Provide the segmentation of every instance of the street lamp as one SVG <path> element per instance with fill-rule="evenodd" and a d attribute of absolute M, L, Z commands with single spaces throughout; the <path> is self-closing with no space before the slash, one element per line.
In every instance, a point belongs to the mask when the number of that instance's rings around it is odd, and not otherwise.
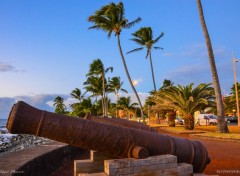
<path fill-rule="evenodd" d="M 236 75 L 236 64 L 238 61 L 235 57 L 234 59 L 234 54 L 232 53 L 233 66 L 234 74 L 234 82 L 235 86 L 236 100 L 237 112 L 238 122 L 238 126 L 240 126 L 240 116 L 238 115 L 240 115 L 239 111 L 239 107 L 238 92 L 237 80 Z"/>

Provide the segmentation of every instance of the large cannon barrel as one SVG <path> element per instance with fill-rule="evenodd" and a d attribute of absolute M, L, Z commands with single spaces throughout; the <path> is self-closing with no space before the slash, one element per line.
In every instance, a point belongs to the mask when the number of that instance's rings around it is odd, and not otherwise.
<path fill-rule="evenodd" d="M 142 148 L 148 150 L 150 156 L 165 154 L 171 154 L 176 156 L 179 163 L 185 162 L 193 165 L 194 172 L 202 172 L 210 161 L 207 150 L 201 142 L 193 140 L 192 141 L 185 139 L 172 137 L 155 133 L 117 126 L 95 122 L 93 121 L 64 115 L 60 115 L 53 113 L 37 109 L 21 101 L 14 105 L 9 115 L 7 126 L 8 130 L 12 133 L 18 134 L 21 133 L 32 134 L 43 137 L 66 143 L 74 146 L 78 146 L 82 148 L 94 150 L 115 156 L 119 158 L 130 157 L 132 156 L 130 152 L 134 151 L 134 147 L 143 151 Z"/>
<path fill-rule="evenodd" d="M 157 130 L 154 128 L 152 128 L 144 124 L 139 122 L 131 121 L 125 119 L 115 118 L 102 117 L 94 116 L 87 115 L 86 117 L 85 115 L 85 119 L 91 120 L 97 122 L 113 125 L 120 126 L 124 127 L 137 129 L 145 131 L 155 132 L 156 134 Z"/>

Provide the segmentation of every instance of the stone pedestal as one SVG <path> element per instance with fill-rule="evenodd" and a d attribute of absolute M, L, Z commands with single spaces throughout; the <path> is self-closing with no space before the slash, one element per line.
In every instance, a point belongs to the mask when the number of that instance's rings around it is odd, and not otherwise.
<path fill-rule="evenodd" d="M 91 151 L 91 159 L 87 160 L 78 160 L 74 162 L 75 176 L 170 176 L 174 175 L 179 176 L 193 176 L 193 169 L 192 165 L 184 163 L 177 163 L 177 157 L 172 155 L 165 155 L 153 156 L 143 159 L 126 158 L 122 159 L 108 159 L 112 157 L 93 151 Z"/>
<path fill-rule="evenodd" d="M 112 159 L 113 157 L 106 155 L 102 153 L 91 150 L 90 153 L 90 159 L 80 160 L 74 160 L 74 176 L 79 176 L 79 173 L 84 174 L 92 174 L 97 173 L 104 172 L 104 160 Z"/>

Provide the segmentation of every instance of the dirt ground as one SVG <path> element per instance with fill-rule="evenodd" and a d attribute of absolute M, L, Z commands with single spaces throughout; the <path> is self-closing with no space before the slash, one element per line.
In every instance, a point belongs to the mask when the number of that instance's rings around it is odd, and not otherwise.
<path fill-rule="evenodd" d="M 240 175 L 240 143 L 238 142 L 218 141 L 206 139 L 197 139 L 195 140 L 200 140 L 206 147 L 208 151 L 209 155 L 211 159 L 211 163 L 207 166 L 203 173 L 209 175 L 218 175 L 222 176 L 229 175 Z M 73 176 L 73 161 L 70 162 L 66 164 L 66 165 L 55 172 L 52 176 Z M 191 137 L 187 134 L 175 134 L 164 131 L 160 129 L 159 128 L 159 133 L 182 138 L 194 139 L 194 137 Z M 76 159 L 85 159 L 89 157 L 88 154 L 83 154 L 80 156 L 76 156 Z"/>

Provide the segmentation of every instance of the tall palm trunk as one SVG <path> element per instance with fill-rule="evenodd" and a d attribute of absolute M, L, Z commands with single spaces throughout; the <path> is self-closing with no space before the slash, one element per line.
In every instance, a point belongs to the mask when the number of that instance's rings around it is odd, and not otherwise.
<path fill-rule="evenodd" d="M 103 73 L 102 78 L 102 90 L 103 88 L 102 93 L 103 93 L 102 100 L 103 115 L 104 116 L 106 116 L 106 103 L 105 88 L 105 76 Z"/>
<path fill-rule="evenodd" d="M 151 69 L 153 83 L 154 87 L 154 91 L 156 92 L 156 86 L 154 74 L 153 66 L 152 62 L 151 51 L 149 51 L 150 57 L 149 56 Z"/>
<path fill-rule="evenodd" d="M 211 43 L 210 37 L 208 33 L 207 27 L 205 21 L 202 7 L 201 0 L 197 0 L 198 9 L 199 13 L 200 20 L 205 39 L 208 52 L 209 61 L 212 74 L 213 83 L 216 100 L 217 110 L 218 121 L 217 126 L 217 132 L 226 133 L 230 132 L 229 131 L 228 128 L 227 123 L 225 120 L 224 110 L 221 92 L 220 85 L 217 72 L 214 56 L 214 55 Z"/>
<path fill-rule="evenodd" d="M 154 87 L 154 91 L 156 92 L 156 85 L 155 80 L 153 67 L 152 60 L 151 51 L 149 51 L 150 57 L 149 57 L 151 69 L 153 83 Z M 156 114 L 158 121 L 159 125 L 160 123 L 160 115 L 158 111 Z"/>
<path fill-rule="evenodd" d="M 194 128 L 194 116 L 191 114 L 184 114 L 184 122 L 185 124 L 184 125 L 185 129 L 189 130 L 193 130 Z"/>
<path fill-rule="evenodd" d="M 116 119 L 118 116 L 118 105 L 119 97 L 117 89 L 115 87 L 115 91 L 116 101 Z"/>
<path fill-rule="evenodd" d="M 105 116 L 108 116 L 108 95 L 105 91 Z"/>
<path fill-rule="evenodd" d="M 131 86 L 137 99 L 139 106 L 140 106 L 141 116 L 143 119 L 145 123 L 145 119 L 143 114 L 142 105 L 140 99 L 136 90 L 133 84 L 129 73 L 128 70 L 124 57 L 121 46 L 120 40 L 120 36 L 118 35 L 117 34 L 118 44 L 118 45 L 120 53 L 122 60 L 125 70 L 126 73 Z"/>
<path fill-rule="evenodd" d="M 168 113 L 168 123 L 169 127 L 175 127 L 176 123 L 175 125 L 176 113 L 176 112 L 172 110 L 171 109 Z"/>

